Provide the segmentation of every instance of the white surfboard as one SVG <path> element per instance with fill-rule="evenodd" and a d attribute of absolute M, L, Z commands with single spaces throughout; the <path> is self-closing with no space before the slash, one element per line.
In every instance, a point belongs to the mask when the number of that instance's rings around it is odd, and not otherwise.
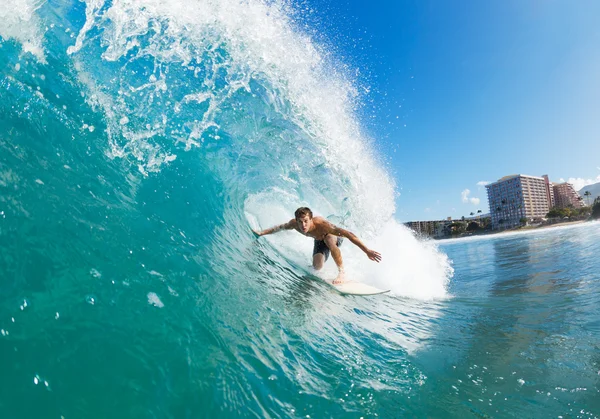
<path fill-rule="evenodd" d="M 348 280 L 340 284 L 332 284 L 334 278 L 325 278 L 320 275 L 307 271 L 307 274 L 314 279 L 327 284 L 338 292 L 343 295 L 360 295 L 364 296 L 381 294 L 390 292 L 389 288 L 386 290 L 382 289 L 356 281 Z"/>
<path fill-rule="evenodd" d="M 384 290 L 362 283 L 354 281 L 349 281 L 339 284 L 331 284 L 332 287 L 342 294 L 347 295 L 375 295 L 390 292 L 390 290 Z"/>

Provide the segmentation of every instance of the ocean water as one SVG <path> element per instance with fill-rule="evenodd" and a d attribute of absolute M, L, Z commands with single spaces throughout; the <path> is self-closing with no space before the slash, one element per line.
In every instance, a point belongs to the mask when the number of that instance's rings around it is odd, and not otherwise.
<path fill-rule="evenodd" d="M 0 418 L 384 417 L 533 416 L 594 417 L 600 415 L 600 381 L 598 287 L 600 229 L 597 223 L 522 235 L 439 243 L 418 239 L 393 218 L 397 190 L 362 123 L 363 80 L 312 34 L 302 17 L 303 7 L 279 1 L 186 0 L 67 1 L 17 0 L 0 6 Z M 255 240 L 249 229 L 287 221 L 302 204 L 352 230 L 383 255 L 382 264 L 374 264 L 350 244 L 342 247 L 348 275 L 392 292 L 370 298 L 341 296 L 310 276 L 311 241 L 290 231 Z M 331 260 L 322 276 L 336 275 Z"/>

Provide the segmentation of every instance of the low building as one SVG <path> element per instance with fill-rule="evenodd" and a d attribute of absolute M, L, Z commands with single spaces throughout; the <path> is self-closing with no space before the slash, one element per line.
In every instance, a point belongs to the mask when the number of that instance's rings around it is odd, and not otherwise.
<path fill-rule="evenodd" d="M 452 223 L 451 219 L 447 220 L 421 221 L 414 221 L 405 223 L 404 225 L 419 234 L 425 236 L 438 239 L 446 237 L 450 235 L 450 231 L 449 227 Z"/>
<path fill-rule="evenodd" d="M 437 239 L 449 238 L 457 234 L 472 233 L 476 230 L 480 230 L 487 228 L 490 223 L 490 218 L 488 214 L 483 215 L 479 215 L 467 218 L 465 216 L 463 220 L 452 220 L 451 216 L 445 220 L 423 221 L 418 221 L 408 222 L 403 224 L 420 235 Z M 476 228 L 470 229 L 471 223 Z"/>

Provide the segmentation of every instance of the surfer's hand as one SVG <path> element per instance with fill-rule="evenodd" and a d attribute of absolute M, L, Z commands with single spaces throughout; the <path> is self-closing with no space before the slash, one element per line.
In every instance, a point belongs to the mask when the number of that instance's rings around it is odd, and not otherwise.
<path fill-rule="evenodd" d="M 255 237 L 260 237 L 261 235 L 260 233 L 252 229 L 252 233 L 253 233 Z"/>
<path fill-rule="evenodd" d="M 382 258 L 380 254 L 377 252 L 373 250 L 368 250 L 366 253 L 369 259 L 372 260 L 376 262 L 380 262 Z"/>

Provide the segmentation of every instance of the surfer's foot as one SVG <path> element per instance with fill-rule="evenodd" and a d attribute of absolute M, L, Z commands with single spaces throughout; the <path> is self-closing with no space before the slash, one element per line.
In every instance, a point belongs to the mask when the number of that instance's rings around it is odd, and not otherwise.
<path fill-rule="evenodd" d="M 336 285 L 341 284 L 345 282 L 345 276 L 343 272 L 340 272 L 336 278 L 332 283 L 332 284 Z"/>

